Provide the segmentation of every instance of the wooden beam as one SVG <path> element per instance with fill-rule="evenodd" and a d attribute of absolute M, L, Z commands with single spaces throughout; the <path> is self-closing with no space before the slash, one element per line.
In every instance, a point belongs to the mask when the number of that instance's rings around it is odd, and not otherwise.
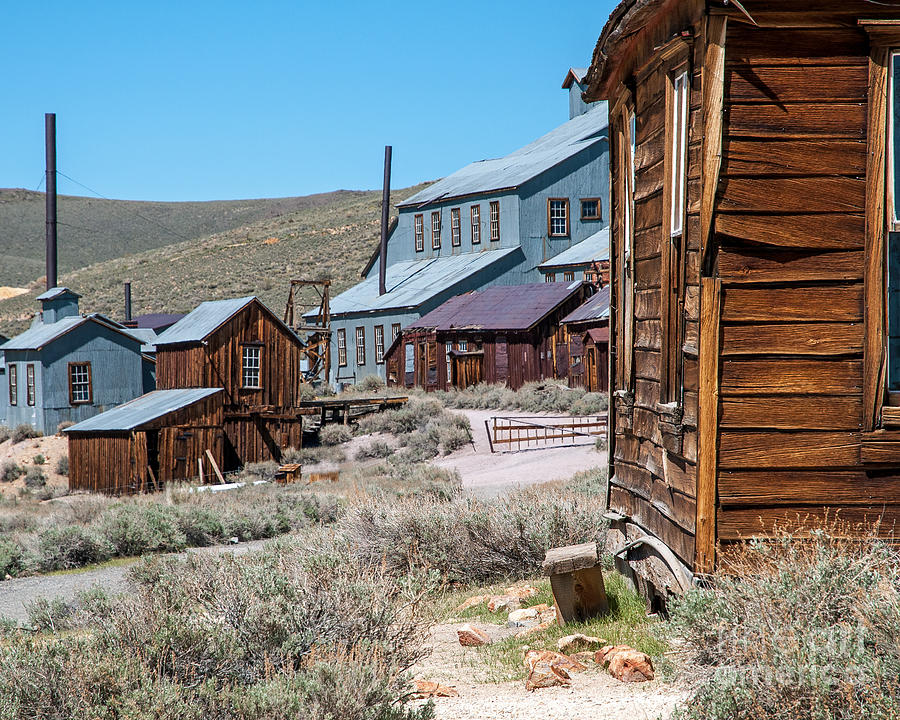
<path fill-rule="evenodd" d="M 698 452 L 695 563 L 695 571 L 702 573 L 711 572 L 715 566 L 716 524 L 717 447 L 718 425 L 720 329 L 721 305 L 721 281 L 713 278 L 701 278 L 700 353 L 700 373 L 698 423 Z"/>
<path fill-rule="evenodd" d="M 701 258 L 705 258 L 712 228 L 715 199 L 718 186 L 722 155 L 725 65 L 725 40 L 727 28 L 727 16 L 709 16 L 707 20 L 706 37 L 706 47 L 702 80 L 702 104 L 704 128 L 703 143 L 701 205 L 701 234 L 700 238 Z"/>
<path fill-rule="evenodd" d="M 864 397 L 863 429 L 870 432 L 876 425 L 881 404 L 882 370 L 885 360 L 884 264 L 885 260 L 885 187 L 887 100 L 887 81 L 890 50 L 886 47 L 873 47 L 869 61 L 868 145 L 866 197 L 865 295 Z"/>
<path fill-rule="evenodd" d="M 203 462 L 202 458 L 197 458 L 198 467 L 199 475 L 199 480 L 201 485 L 205 485 L 205 479 L 203 467 Z"/>
<path fill-rule="evenodd" d="M 221 484 L 225 484 L 225 480 L 223 475 L 217 464 L 211 451 L 208 448 L 205 452 L 218 479 Z"/>

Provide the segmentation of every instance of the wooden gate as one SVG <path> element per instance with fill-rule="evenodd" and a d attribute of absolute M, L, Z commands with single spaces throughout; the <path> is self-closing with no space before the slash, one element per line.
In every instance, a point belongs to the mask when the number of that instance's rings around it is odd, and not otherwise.
<path fill-rule="evenodd" d="M 526 417 L 492 416 L 485 424 L 492 452 L 569 445 L 583 445 L 595 442 L 597 437 L 607 437 L 607 416 L 591 416 L 575 417 L 571 416 L 551 417 Z"/>

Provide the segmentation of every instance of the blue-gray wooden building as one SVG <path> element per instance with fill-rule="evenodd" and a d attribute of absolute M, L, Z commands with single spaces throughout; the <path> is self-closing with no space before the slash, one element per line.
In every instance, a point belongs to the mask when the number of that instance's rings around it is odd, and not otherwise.
<path fill-rule="evenodd" d="M 142 352 L 142 339 L 133 335 L 122 325 L 100 314 L 82 315 L 79 311 L 79 295 L 64 287 L 56 287 L 38 296 L 43 308 L 28 330 L 0 345 L 6 368 L 3 399 L 6 425 L 30 424 L 43 433 L 54 433 L 61 422 L 78 422 L 137 397 L 153 388 L 152 360 Z"/>
<path fill-rule="evenodd" d="M 540 265 L 609 226 L 609 163 L 606 103 L 585 104 L 581 99 L 584 71 L 573 69 L 568 72 L 564 86 L 570 93 L 570 120 L 541 137 L 504 157 L 472 163 L 398 204 L 399 216 L 387 242 L 386 293 L 379 294 L 379 258 L 376 252 L 363 271 L 364 281 L 331 300 L 331 384 L 351 384 L 370 374 L 385 377 L 384 352 L 402 328 L 456 295 L 492 285 L 519 285 L 542 281 Z"/>

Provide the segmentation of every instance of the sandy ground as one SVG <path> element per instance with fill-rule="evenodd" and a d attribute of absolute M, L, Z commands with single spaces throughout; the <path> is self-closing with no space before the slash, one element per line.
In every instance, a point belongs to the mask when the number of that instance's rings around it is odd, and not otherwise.
<path fill-rule="evenodd" d="M 68 454 L 68 445 L 67 438 L 59 435 L 53 435 L 44 437 L 29 439 L 13 444 L 11 440 L 0 443 L 0 466 L 11 461 L 26 469 L 36 464 L 33 459 L 40 454 L 44 457 L 44 463 L 40 466 L 47 478 L 47 485 L 66 488 L 68 484 L 68 477 L 56 474 L 57 461 L 60 457 Z M 14 482 L 8 483 L 0 483 L 0 494 L 17 493 L 24 485 L 24 475 Z"/>
<path fill-rule="evenodd" d="M 570 478 L 579 471 L 605 465 L 607 453 L 596 451 L 593 439 L 586 438 L 576 443 L 558 447 L 537 447 L 526 449 L 491 453 L 485 423 L 491 416 L 500 415 L 540 418 L 541 414 L 512 411 L 478 410 L 451 410 L 468 416 L 472 429 L 473 444 L 458 450 L 448 456 L 435 459 L 433 465 L 456 468 L 462 478 L 464 488 L 474 494 L 483 495 L 495 495 L 513 488 Z"/>
<path fill-rule="evenodd" d="M 459 697 L 434 699 L 437 720 L 495 720 L 511 718 L 518 720 L 602 720 L 624 718 L 636 720 L 667 718 L 678 702 L 686 698 L 684 688 L 657 680 L 645 683 L 622 683 L 614 679 L 599 667 L 591 665 L 586 672 L 573 673 L 571 687 L 542 688 L 531 692 L 526 691 L 524 681 L 490 682 L 485 665 L 477 649 L 460 647 L 456 634 L 457 624 L 443 624 L 432 627 L 429 640 L 432 653 L 413 668 L 416 678 L 437 682 L 452 687 L 459 693 Z M 476 623 L 496 640 L 506 637 L 513 632 L 505 627 Z"/>

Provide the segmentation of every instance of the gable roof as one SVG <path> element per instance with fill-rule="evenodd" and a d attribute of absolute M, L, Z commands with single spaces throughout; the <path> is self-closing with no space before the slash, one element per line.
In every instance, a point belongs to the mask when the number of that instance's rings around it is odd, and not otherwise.
<path fill-rule="evenodd" d="M 156 390 L 78 423 L 64 430 L 67 433 L 114 431 L 129 431 L 163 416 L 193 404 L 218 392 L 223 392 L 222 388 L 192 388 L 188 389 Z"/>
<path fill-rule="evenodd" d="M 386 276 L 387 293 L 379 295 L 379 280 L 377 276 L 373 276 L 335 297 L 331 302 L 331 312 L 332 316 L 348 313 L 381 311 L 404 308 L 416 308 L 441 293 L 449 291 L 473 275 L 503 260 L 522 260 L 522 249 L 518 247 L 462 254 L 426 259 L 397 262 L 387 267 Z M 315 316 L 316 312 L 312 310 L 306 317 Z"/>
<path fill-rule="evenodd" d="M 135 342 L 141 342 L 141 339 L 130 333 L 128 329 L 101 314 L 92 314 L 88 315 L 78 315 L 66 317 L 53 323 L 47 323 L 37 322 L 28 329 L 0 346 L 0 350 L 6 351 L 17 350 L 39 350 L 75 329 L 89 322 L 94 322 L 127 337 Z"/>
<path fill-rule="evenodd" d="M 587 265 L 594 261 L 609 260 L 609 226 L 595 233 L 537 266 L 541 269 L 553 268 L 570 265 Z"/>
<path fill-rule="evenodd" d="M 37 297 L 36 300 L 41 301 L 50 300 L 68 294 L 76 298 L 80 298 L 81 295 L 64 286 L 58 286 L 49 289 Z"/>
<path fill-rule="evenodd" d="M 609 284 L 596 293 L 589 299 L 561 320 L 562 324 L 600 320 L 609 317 L 609 311 L 610 295 Z"/>
<path fill-rule="evenodd" d="M 605 141 L 608 126 L 607 115 L 607 106 L 604 102 L 563 124 L 529 144 L 501 158 L 474 162 L 429 186 L 397 205 L 401 209 L 467 195 L 513 189 L 599 142 Z"/>
<path fill-rule="evenodd" d="M 568 71 L 562 85 L 562 89 L 570 89 L 573 82 L 580 84 L 583 82 L 588 72 L 588 68 L 577 68 L 571 67 Z"/>
<path fill-rule="evenodd" d="M 571 283 L 539 283 L 509 286 L 494 286 L 454 297 L 404 329 L 422 329 L 443 331 L 458 330 L 503 330 L 522 331 L 530 329 L 561 305 L 581 291 L 583 284 L 579 281 Z"/>

